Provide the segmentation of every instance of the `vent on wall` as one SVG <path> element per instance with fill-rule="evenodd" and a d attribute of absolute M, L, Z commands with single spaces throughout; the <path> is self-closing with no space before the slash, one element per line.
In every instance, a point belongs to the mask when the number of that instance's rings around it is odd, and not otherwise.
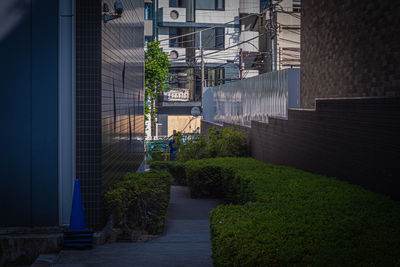
<path fill-rule="evenodd" d="M 169 55 L 169 58 L 172 59 L 177 59 L 179 56 L 178 52 L 176 50 L 172 50 Z"/>
<path fill-rule="evenodd" d="M 171 19 L 175 20 L 179 18 L 179 12 L 176 10 L 172 10 L 170 13 L 170 15 Z"/>

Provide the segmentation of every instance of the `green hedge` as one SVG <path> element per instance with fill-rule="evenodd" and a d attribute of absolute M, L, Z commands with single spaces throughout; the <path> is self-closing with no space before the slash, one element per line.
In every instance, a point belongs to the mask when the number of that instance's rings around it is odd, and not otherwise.
<path fill-rule="evenodd" d="M 161 161 L 165 160 L 165 156 L 166 152 L 164 151 L 149 151 L 148 153 L 150 154 L 151 158 L 152 159 L 148 160 L 149 162 L 156 161 Z M 169 160 L 169 153 L 167 153 L 167 160 Z"/>
<path fill-rule="evenodd" d="M 400 266 L 400 204 L 385 197 L 333 178 L 329 178 L 288 167 L 265 164 L 250 158 L 218 158 L 187 162 L 186 168 L 189 186 L 196 197 L 213 196 L 221 197 L 230 202 L 244 204 L 220 206 L 210 213 L 211 237 L 214 266 L 324 266 L 365 266 L 369 265 L 382 266 Z"/>
<path fill-rule="evenodd" d="M 129 173 L 125 175 L 124 180 L 114 185 L 112 189 L 106 192 L 105 197 L 105 207 L 110 216 L 112 213 L 116 225 L 126 231 L 139 230 L 145 233 L 154 234 L 162 234 L 170 196 L 170 186 L 173 180 L 172 176 L 167 171 L 157 172 L 152 171 L 143 173 Z"/>
<path fill-rule="evenodd" d="M 153 161 L 149 163 L 150 168 L 153 170 L 165 170 L 167 171 L 173 176 L 174 180 L 174 184 L 179 185 L 183 185 L 183 186 L 187 185 L 185 170 L 184 164 L 180 162 L 172 161 Z"/>

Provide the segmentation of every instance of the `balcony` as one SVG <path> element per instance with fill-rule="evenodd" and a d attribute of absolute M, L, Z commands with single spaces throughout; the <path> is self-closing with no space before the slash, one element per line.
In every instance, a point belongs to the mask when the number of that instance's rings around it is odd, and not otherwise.
<path fill-rule="evenodd" d="M 163 7 L 159 9 L 159 22 L 161 25 L 165 23 L 186 23 L 186 8 L 167 7 Z"/>

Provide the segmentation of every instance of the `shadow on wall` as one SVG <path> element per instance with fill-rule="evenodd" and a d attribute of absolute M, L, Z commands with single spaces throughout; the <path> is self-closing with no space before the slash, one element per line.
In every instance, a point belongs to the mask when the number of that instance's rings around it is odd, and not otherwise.
<path fill-rule="evenodd" d="M 30 7 L 30 0 L 2 0 L 0 3 L 0 44 L 4 40 L 11 31 L 18 26 L 29 9 Z"/>
<path fill-rule="evenodd" d="M 268 123 L 251 121 L 251 127 L 240 128 L 250 140 L 251 157 L 267 163 L 289 166 L 308 171 L 338 178 L 390 196 L 395 199 L 400 200 L 400 182 L 398 175 L 400 168 L 398 161 L 400 154 L 400 141 L 398 137 L 400 133 L 400 97 L 394 98 L 357 98 L 323 99 L 316 100 L 316 110 L 289 109 L 288 118 L 269 117 Z M 218 125 L 210 122 L 202 121 L 201 126 L 203 134 L 207 135 L 210 128 L 217 127 L 231 127 L 231 124 Z"/>

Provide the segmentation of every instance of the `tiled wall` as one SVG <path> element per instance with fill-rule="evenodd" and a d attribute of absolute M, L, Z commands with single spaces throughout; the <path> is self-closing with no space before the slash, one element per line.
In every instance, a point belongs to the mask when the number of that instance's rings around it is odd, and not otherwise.
<path fill-rule="evenodd" d="M 351 1 L 345 0 L 334 1 L 328 0 L 302 0 L 301 51 L 302 58 L 301 63 L 301 108 L 315 108 L 315 98 L 340 97 L 386 96 L 400 96 L 400 43 L 396 37 L 400 35 L 400 1 L 355 0 Z"/>
<path fill-rule="evenodd" d="M 121 18 L 103 24 L 101 15 L 103 3 L 107 3 L 111 11 L 113 11 L 113 1 L 76 0 L 76 7 L 76 40 L 76 157 L 76 176 L 80 178 L 85 209 L 89 227 L 99 230 L 104 224 L 103 201 L 103 193 L 111 185 L 120 179 L 127 172 L 135 172 L 143 158 L 143 148 L 144 128 L 143 105 L 144 95 L 143 88 L 144 54 L 143 45 L 144 39 L 143 30 L 144 2 L 139 0 L 123 1 L 124 11 Z"/>
<path fill-rule="evenodd" d="M 308 171 L 335 177 L 352 183 L 361 185 L 374 191 L 390 195 L 396 199 L 400 199 L 400 195 L 398 174 L 400 170 L 398 162 L 400 155 L 400 104 L 400 98 L 356 98 L 352 99 L 330 100 L 316 100 L 316 110 L 299 110 L 289 109 L 288 119 L 269 118 L 269 122 L 265 123 L 253 121 L 250 129 L 251 149 L 252 157 L 267 163 L 291 166 Z M 214 125 L 207 122 L 202 121 L 202 133 L 206 133 Z"/>
<path fill-rule="evenodd" d="M 124 7 L 124 11 L 121 18 L 102 24 L 102 120 L 101 124 L 102 130 L 102 155 L 103 189 L 105 190 L 116 181 L 120 179 L 122 175 L 128 171 L 136 171 L 143 159 L 144 119 L 144 15 L 144 0 L 127 0 L 122 2 Z M 112 10 L 115 1 L 108 0 L 102 2 L 108 4 Z"/>

